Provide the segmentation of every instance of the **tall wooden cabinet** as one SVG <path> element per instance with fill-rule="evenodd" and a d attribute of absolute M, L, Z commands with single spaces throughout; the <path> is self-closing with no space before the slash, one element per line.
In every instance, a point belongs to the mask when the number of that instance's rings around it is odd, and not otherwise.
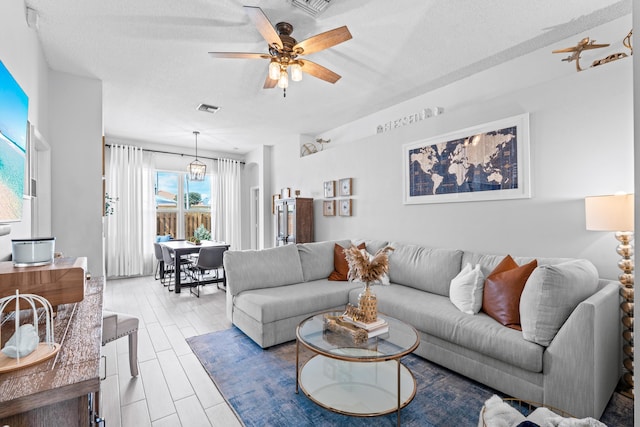
<path fill-rule="evenodd" d="M 296 243 L 307 243 L 313 241 L 313 198 L 283 198 L 275 201 L 276 226 L 275 245 L 280 246 Z"/>

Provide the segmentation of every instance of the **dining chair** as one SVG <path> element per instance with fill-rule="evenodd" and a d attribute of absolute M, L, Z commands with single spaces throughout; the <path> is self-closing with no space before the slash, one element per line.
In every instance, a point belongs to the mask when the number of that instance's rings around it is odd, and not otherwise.
<path fill-rule="evenodd" d="M 166 246 L 162 245 L 161 244 L 165 271 L 164 272 L 165 280 L 162 282 L 165 287 L 168 287 L 169 292 L 174 290 L 171 286 L 171 281 L 173 277 L 173 282 L 175 285 L 175 275 L 184 273 L 186 278 L 189 268 L 193 265 L 193 261 L 183 257 L 180 260 L 181 271 L 176 271 L 176 265 L 174 253 Z M 167 278 L 167 273 L 168 275 L 168 281 Z"/>
<path fill-rule="evenodd" d="M 226 275 L 224 274 L 223 259 L 224 252 L 228 249 L 223 246 L 221 247 L 202 247 L 199 251 L 197 261 L 191 270 L 193 273 L 192 278 L 193 280 L 190 286 L 190 292 L 198 297 L 199 297 L 199 293 L 200 287 L 210 280 L 215 280 L 217 288 L 221 289 L 218 281 L 222 280 L 224 287 L 222 290 L 226 290 Z M 214 276 L 205 280 L 205 274 L 210 273 Z M 222 268 L 222 278 L 219 273 Z"/>
<path fill-rule="evenodd" d="M 175 276 L 176 271 L 175 270 L 175 261 L 174 257 L 168 247 L 161 245 L 162 252 L 164 264 L 164 278 L 162 282 L 163 286 L 168 287 L 168 291 L 172 291 L 171 284 L 172 276 Z M 175 282 L 175 277 L 174 278 L 174 284 Z"/>
<path fill-rule="evenodd" d="M 156 260 L 156 265 L 154 273 L 154 279 L 156 280 L 160 279 L 163 275 L 160 271 L 160 266 L 163 259 L 162 245 L 159 244 L 161 243 L 154 243 L 154 253 Z"/>

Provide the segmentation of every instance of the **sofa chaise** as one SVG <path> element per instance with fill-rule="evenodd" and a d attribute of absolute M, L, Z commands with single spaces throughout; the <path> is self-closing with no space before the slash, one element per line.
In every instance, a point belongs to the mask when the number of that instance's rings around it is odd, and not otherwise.
<path fill-rule="evenodd" d="M 559 408 L 577 417 L 600 417 L 620 377 L 620 334 L 618 286 L 615 282 L 598 278 L 595 268 L 586 260 L 514 257 L 514 261 L 520 265 L 536 260 L 538 266 L 527 280 L 520 303 L 523 326 L 522 331 L 505 326 L 482 311 L 472 315 L 464 312 L 453 303 L 450 288 L 465 266 L 476 266 L 485 278 L 499 265 L 505 255 L 492 255 L 446 248 L 432 248 L 395 242 L 343 240 L 292 245 L 263 250 L 227 251 L 224 257 L 224 266 L 227 279 L 227 315 L 232 323 L 263 348 L 294 340 L 297 325 L 308 316 L 328 310 L 342 311 L 347 303 L 357 304 L 362 283 L 327 280 L 334 270 L 334 257 L 338 248 L 363 243 L 370 254 L 388 245 L 396 249 L 389 256 L 389 286 L 374 286 L 379 311 L 408 323 L 417 328 L 421 343 L 414 353 L 511 396 Z M 549 331 L 549 323 L 558 325 Z M 525 311 L 529 319 L 525 328 Z"/>

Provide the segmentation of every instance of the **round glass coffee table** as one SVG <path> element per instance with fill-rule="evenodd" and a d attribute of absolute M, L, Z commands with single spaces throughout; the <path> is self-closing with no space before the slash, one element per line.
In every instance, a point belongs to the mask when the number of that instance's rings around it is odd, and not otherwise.
<path fill-rule="evenodd" d="M 314 402 L 322 407 L 341 414 L 360 417 L 377 416 L 397 412 L 397 421 L 400 426 L 400 410 L 412 401 L 416 392 L 415 378 L 409 369 L 399 360 L 417 348 L 419 343 L 419 337 L 415 328 L 397 319 L 381 314 L 377 316 L 386 320 L 389 327 L 387 332 L 363 342 L 356 342 L 351 335 L 328 329 L 325 318 L 339 316 L 342 312 L 328 312 L 311 316 L 300 323 L 296 331 L 296 394 L 300 389 Z M 315 354 L 307 361 L 300 366 L 300 344 Z"/>

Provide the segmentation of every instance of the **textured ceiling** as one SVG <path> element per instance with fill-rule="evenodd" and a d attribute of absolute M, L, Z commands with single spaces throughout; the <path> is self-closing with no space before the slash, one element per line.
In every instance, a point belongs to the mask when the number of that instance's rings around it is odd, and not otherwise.
<path fill-rule="evenodd" d="M 328 9 L 315 19 L 285 0 L 196 0 L 186 1 L 164 0 L 25 0 L 25 4 L 38 12 L 38 32 L 47 62 L 52 69 L 102 80 L 104 127 L 107 137 L 192 147 L 194 130 L 200 130 L 199 146 L 207 150 L 243 153 L 262 143 L 276 144 L 282 134 L 318 134 L 482 70 L 549 45 L 630 13 L 631 0 L 489 0 L 479 1 L 457 0 L 442 1 L 430 0 L 332 0 Z M 343 76 L 334 86 L 305 74 L 302 82 L 291 82 L 285 99 L 280 89 L 263 90 L 268 61 L 241 59 L 213 59 L 208 51 L 267 52 L 266 43 L 242 9 L 242 5 L 260 6 L 273 24 L 282 21 L 292 23 L 297 41 L 346 24 L 354 38 L 327 50 L 311 54 L 308 58 Z M 214 115 L 195 110 L 201 102 L 222 108 Z"/>

